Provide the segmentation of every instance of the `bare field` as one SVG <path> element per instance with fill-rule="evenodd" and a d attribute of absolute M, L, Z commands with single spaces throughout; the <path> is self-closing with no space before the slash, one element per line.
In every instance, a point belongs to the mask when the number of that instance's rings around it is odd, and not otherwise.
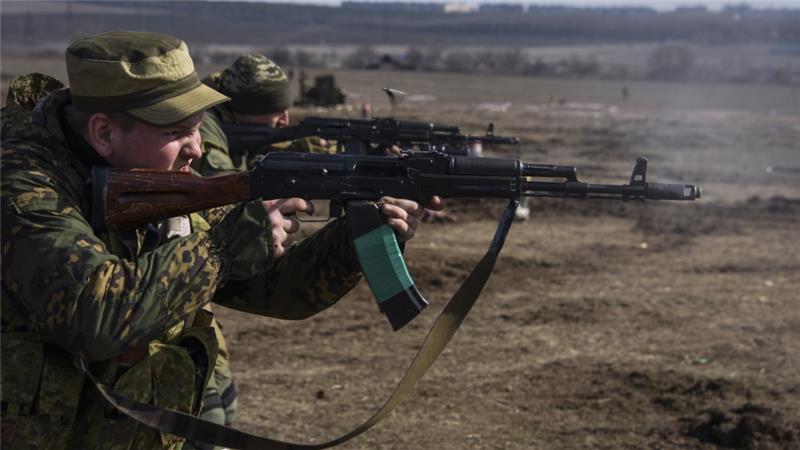
<path fill-rule="evenodd" d="M 799 116 L 797 90 L 765 86 L 632 84 L 630 102 L 623 102 L 615 83 L 340 71 L 338 83 L 372 101 L 376 114 L 460 124 L 474 134 L 493 121 L 498 133 L 518 135 L 525 143 L 520 149 L 495 153 L 534 161 L 577 165 L 584 180 L 625 183 L 637 155 L 648 155 L 652 180 L 694 183 L 704 186 L 704 199 L 693 204 L 625 203 L 536 200 L 531 220 L 515 224 L 485 293 L 443 356 L 393 416 L 344 448 L 502 448 L 506 449 L 641 448 L 800 448 L 800 402 L 797 290 L 800 286 L 800 261 L 796 226 L 800 213 Z M 392 334 L 363 284 L 334 308 L 306 322 L 286 323 L 223 311 L 242 392 L 242 427 L 294 441 L 317 441 L 337 436 L 367 418 L 390 393 L 439 311 L 484 252 L 502 206 L 501 202 L 450 202 L 456 223 L 428 223 L 406 251 L 409 268 L 433 305 L 406 330 Z M 413 94 L 435 95 L 438 101 L 406 101 L 392 113 L 379 91 L 385 84 Z M 349 111 L 301 111 L 297 114 L 357 115 L 358 103 Z M 564 103 L 547 101 L 564 96 Z"/>
<path fill-rule="evenodd" d="M 704 198 L 692 204 L 548 200 L 534 200 L 530 221 L 515 223 L 484 294 L 441 358 L 390 418 L 341 448 L 358 449 L 565 449 L 588 448 L 623 449 L 800 449 L 800 239 L 796 228 L 800 214 L 800 94 L 797 87 L 628 83 L 631 99 L 623 101 L 619 83 L 381 72 L 337 72 L 337 82 L 355 97 L 346 110 L 298 110 L 296 115 L 357 115 L 361 100 L 373 103 L 375 115 L 453 123 L 475 134 L 494 121 L 497 133 L 520 136 L 524 143 L 519 149 L 488 152 L 535 162 L 577 165 L 582 180 L 626 184 L 636 156 L 648 156 L 650 181 L 697 183 L 704 188 Z M 237 425 L 245 430 L 297 442 L 319 442 L 339 436 L 369 417 L 390 394 L 441 309 L 486 250 L 503 202 L 449 202 L 457 222 L 426 223 L 405 251 L 409 269 L 432 306 L 406 328 L 393 334 L 363 282 L 335 307 L 303 322 L 284 322 L 217 308 L 229 344 L 241 401 Z M 391 111 L 379 88 L 389 85 L 410 94 L 397 110 Z M 15 60 L 13 70 L 29 70 Z M 3 73 L 11 73 L 9 62 L 4 60 Z"/>
<path fill-rule="evenodd" d="M 379 106 L 388 106 L 388 101 L 380 88 L 387 86 L 409 93 L 408 100 L 403 103 L 404 110 L 412 114 L 442 121 L 437 115 L 440 111 L 456 108 L 478 112 L 491 112 L 504 104 L 511 104 L 507 111 L 512 116 L 539 111 L 543 104 L 562 101 L 579 103 L 570 111 L 583 114 L 613 107 L 624 110 L 650 110 L 690 113 L 700 110 L 727 110 L 753 112 L 763 114 L 782 114 L 795 116 L 800 113 L 800 89 L 795 86 L 695 83 L 571 80 L 434 73 L 371 71 L 327 71 L 337 75 L 337 80 L 351 95 L 354 101 L 367 100 Z M 627 87 L 630 95 L 627 101 L 622 98 L 622 87 Z M 580 104 L 592 103 L 581 110 Z M 569 104 L 562 108 L 570 112 Z M 442 103 L 436 107 L 436 101 Z"/>
<path fill-rule="evenodd" d="M 800 244 L 795 227 L 800 216 L 799 109 L 796 88 L 632 83 L 629 103 L 621 101 L 619 84 L 511 78 L 340 72 L 337 79 L 344 88 L 370 98 L 376 114 L 460 124 L 474 134 L 493 121 L 498 133 L 518 135 L 526 144 L 500 155 L 535 161 L 577 165 L 583 179 L 624 184 L 638 154 L 649 156 L 651 180 L 696 183 L 704 187 L 705 198 L 693 204 L 622 203 L 536 200 L 531 220 L 515 224 L 484 294 L 444 355 L 392 417 L 344 448 L 545 449 L 604 448 L 800 448 L 799 316 L 796 293 L 800 287 Z M 294 441 L 318 441 L 337 436 L 366 419 L 386 399 L 445 302 L 476 263 L 490 240 L 502 202 L 450 202 L 457 223 L 428 223 L 406 251 L 410 270 L 433 305 L 407 329 L 392 334 L 363 284 L 333 309 L 305 322 L 285 323 L 222 310 L 242 390 L 242 427 Z M 415 95 L 435 95 L 439 101 L 406 101 L 393 113 L 379 91 L 385 84 Z M 357 114 L 357 103 L 351 111 L 301 111 L 297 114 Z M 549 104 L 549 97 L 564 97 L 564 103 Z"/>

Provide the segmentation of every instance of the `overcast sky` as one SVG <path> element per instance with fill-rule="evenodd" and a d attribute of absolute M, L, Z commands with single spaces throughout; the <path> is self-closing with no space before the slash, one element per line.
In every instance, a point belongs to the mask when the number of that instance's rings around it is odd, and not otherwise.
<path fill-rule="evenodd" d="M 456 2 L 476 4 L 481 3 L 504 3 L 550 5 L 587 6 L 647 6 L 661 10 L 673 9 L 677 6 L 694 6 L 703 5 L 711 9 L 718 9 L 724 5 L 739 4 L 744 2 L 728 0 L 659 0 L 653 1 L 631 0 L 549 0 L 533 1 L 511 0 L 354 0 L 358 1 L 391 2 L 401 1 L 429 3 L 443 3 Z M 800 0 L 749 0 L 744 3 L 756 8 L 785 8 L 800 9 Z M 254 1 L 267 1 L 280 3 L 340 4 L 342 0 L 250 0 Z"/>
<path fill-rule="evenodd" d="M 704 6 L 715 11 L 725 5 L 737 5 L 745 3 L 755 8 L 800 9 L 800 0 L 655 0 L 525 0 L 352 0 L 352 1 L 375 2 L 405 2 L 428 3 L 466 3 L 476 5 L 482 3 L 499 3 L 541 5 L 559 5 L 580 7 L 617 6 L 643 6 L 661 10 L 670 10 L 680 6 Z M 243 1 L 281 3 L 299 3 L 329 5 L 340 5 L 343 0 L 221 0 L 225 1 Z M 54 0 L 0 0 L 5 1 L 17 2 L 24 1 L 50 2 Z M 78 0 L 55 0 L 59 1 L 80 1 Z M 113 2 L 114 0 L 104 0 Z"/>

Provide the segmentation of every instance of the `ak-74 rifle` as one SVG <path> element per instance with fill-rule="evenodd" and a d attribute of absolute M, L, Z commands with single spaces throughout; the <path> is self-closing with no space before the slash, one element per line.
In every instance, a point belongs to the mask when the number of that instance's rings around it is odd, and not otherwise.
<path fill-rule="evenodd" d="M 96 167 L 91 171 L 94 195 L 93 225 L 96 229 L 129 227 L 221 205 L 262 198 L 270 199 L 295 197 L 331 200 L 331 217 L 346 213 L 362 270 L 381 308 L 395 330 L 410 322 L 427 304 L 408 273 L 393 232 L 372 202 L 386 196 L 410 199 L 425 203 L 434 195 L 442 197 L 488 197 L 509 199 L 489 249 L 441 313 L 401 381 L 381 409 L 357 428 L 337 438 L 318 444 L 299 444 L 275 440 L 205 421 L 184 413 L 134 401 L 111 390 L 95 379 L 82 361 L 84 371 L 107 400 L 122 413 L 153 428 L 194 441 L 230 448 L 254 450 L 306 450 L 327 448 L 344 442 L 365 431 L 387 416 L 435 361 L 466 316 L 487 282 L 510 227 L 520 198 L 524 196 L 634 200 L 694 200 L 700 197 L 700 188 L 693 185 L 649 183 L 646 179 L 647 159 L 638 158 L 628 185 L 592 184 L 578 181 L 575 167 L 525 163 L 517 160 L 452 156 L 437 152 L 413 152 L 398 157 L 274 152 L 266 155 L 252 171 L 204 178 L 182 172 L 141 171 Z"/>
<path fill-rule="evenodd" d="M 463 157 L 434 152 L 409 153 L 399 157 L 273 152 L 266 155 L 251 171 L 204 178 L 183 172 L 122 170 L 98 167 L 94 169 L 95 204 L 93 221 L 96 228 L 118 228 L 142 224 L 222 205 L 260 198 L 268 199 L 298 197 L 310 200 L 330 200 L 330 218 L 339 217 L 346 208 L 353 233 L 364 273 L 393 327 L 397 330 L 418 314 L 427 303 L 414 288 L 410 279 L 395 280 L 393 290 L 388 291 L 382 286 L 391 267 L 362 261 L 378 259 L 393 265 L 403 274 L 407 272 L 391 229 L 383 223 L 379 214 L 363 215 L 372 209 L 367 202 L 374 202 L 385 196 L 409 199 L 425 204 L 434 195 L 444 198 L 461 197 L 519 199 L 524 196 L 632 200 L 693 200 L 700 197 L 700 189 L 692 185 L 651 183 L 646 181 L 647 158 L 638 158 L 629 185 L 586 184 L 577 179 L 577 169 L 572 166 L 527 163 L 510 159 Z M 367 243 L 372 241 L 364 236 L 379 228 L 372 236 L 387 244 L 379 250 L 386 256 L 375 256 Z"/>
<path fill-rule="evenodd" d="M 383 155 L 386 148 L 396 145 L 404 150 L 425 151 L 437 151 L 451 155 L 466 156 L 468 152 L 468 143 L 479 142 L 486 145 L 518 145 L 520 140 L 515 137 L 495 135 L 493 123 L 488 126 L 485 135 L 479 136 L 462 134 L 457 126 L 414 121 L 399 120 L 392 118 L 378 118 L 366 120 L 335 118 L 309 117 L 304 119 L 297 125 L 283 128 L 274 128 L 262 125 L 234 123 L 223 123 L 222 128 L 228 139 L 229 148 L 233 151 L 263 148 L 271 144 L 313 136 L 335 141 L 339 153 L 366 155 Z"/>

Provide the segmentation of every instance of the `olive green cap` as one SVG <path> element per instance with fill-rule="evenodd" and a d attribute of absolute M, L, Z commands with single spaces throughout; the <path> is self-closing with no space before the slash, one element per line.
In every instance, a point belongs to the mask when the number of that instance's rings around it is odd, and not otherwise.
<path fill-rule="evenodd" d="M 282 112 L 288 110 L 292 104 L 292 98 L 289 80 L 281 68 L 271 60 L 259 54 L 247 54 L 239 57 L 230 67 L 223 70 L 219 76 L 217 88 L 224 94 L 231 98 L 231 102 L 227 105 L 233 112 L 245 114 L 270 114 Z"/>
<path fill-rule="evenodd" d="M 123 31 L 115 31 L 88 36 L 75 41 L 66 51 L 66 64 L 73 104 L 77 110 L 88 112 L 126 112 L 146 122 L 156 125 L 166 125 L 179 122 L 196 113 L 228 100 L 225 96 L 200 82 L 186 44 L 177 38 L 159 33 Z"/>

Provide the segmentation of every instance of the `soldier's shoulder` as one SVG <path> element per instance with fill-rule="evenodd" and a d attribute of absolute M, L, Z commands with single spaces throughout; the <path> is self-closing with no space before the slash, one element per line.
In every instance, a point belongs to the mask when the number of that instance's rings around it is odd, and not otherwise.
<path fill-rule="evenodd" d="M 33 139 L 19 136 L 9 137 L 4 136 L 1 152 L 2 164 L 2 172 L 4 176 L 8 176 L 13 172 L 27 172 L 33 170 L 44 170 L 59 164 L 61 160 L 55 150 L 59 144 L 56 140 L 43 137 L 40 139 Z"/>
<path fill-rule="evenodd" d="M 200 131 L 204 147 L 210 145 L 228 152 L 228 140 L 222 128 L 222 121 L 219 116 L 215 111 L 206 111 L 200 129 Z"/>
<path fill-rule="evenodd" d="M 6 103 L 7 107 L 16 107 L 32 111 L 37 103 L 52 92 L 65 87 L 63 83 L 54 77 L 47 74 L 36 72 L 31 72 L 19 76 L 10 81 Z"/>
<path fill-rule="evenodd" d="M 3 148 L 2 159 L 2 193 L 3 207 L 12 206 L 15 213 L 24 213 L 28 211 L 64 211 L 78 203 L 83 204 L 85 181 L 65 160 L 58 158 L 46 158 L 46 153 L 38 150 L 42 149 L 34 145 L 20 145 L 9 149 Z"/>
<path fill-rule="evenodd" d="M 33 112 L 5 109 L 2 121 L 2 166 L 4 175 L 13 170 L 31 170 L 37 168 L 55 167 L 53 170 L 64 170 L 59 165 L 66 163 L 66 156 L 69 152 L 63 137 L 55 134 L 47 125 L 48 120 L 38 109 L 42 102 Z"/>
<path fill-rule="evenodd" d="M 51 136 L 43 135 L 34 137 L 4 139 L 0 156 L 2 160 L 0 179 L 2 183 L 4 205 L 9 204 L 15 205 L 17 211 L 23 211 L 27 209 L 57 209 L 75 195 L 83 195 L 82 190 L 85 184 L 84 177 L 78 172 L 69 155 L 69 150 L 64 143 Z"/>

